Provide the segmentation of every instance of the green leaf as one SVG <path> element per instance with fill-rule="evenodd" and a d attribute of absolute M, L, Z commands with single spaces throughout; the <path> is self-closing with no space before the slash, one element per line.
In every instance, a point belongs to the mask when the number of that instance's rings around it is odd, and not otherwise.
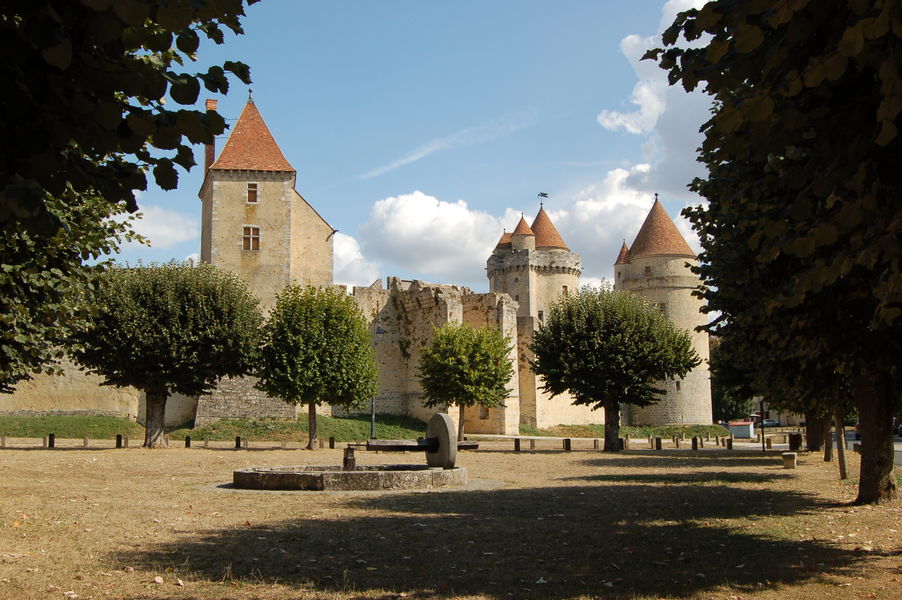
<path fill-rule="evenodd" d="M 740 28 L 734 39 L 734 47 L 738 53 L 748 53 L 759 47 L 764 42 L 764 36 L 762 31 L 759 27 L 752 25 L 740 26 Z"/>
<path fill-rule="evenodd" d="M 200 90 L 200 85 L 197 79 L 189 75 L 182 74 L 182 75 L 175 77 L 173 82 L 170 87 L 169 94 L 173 100 L 182 105 L 193 105 L 197 100 Z"/>
<path fill-rule="evenodd" d="M 46 62 L 60 70 L 65 70 L 71 65 L 72 59 L 72 45 L 70 39 L 64 39 L 62 42 L 52 47 L 42 50 L 42 56 Z"/>
<path fill-rule="evenodd" d="M 176 39 L 176 45 L 179 50 L 186 54 L 191 55 L 197 51 L 200 42 L 199 37 L 195 31 L 191 29 L 186 29 L 179 33 Z"/>

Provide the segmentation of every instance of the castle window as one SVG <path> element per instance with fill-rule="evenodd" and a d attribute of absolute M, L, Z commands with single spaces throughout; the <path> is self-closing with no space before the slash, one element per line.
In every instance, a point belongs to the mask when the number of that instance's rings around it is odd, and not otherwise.
<path fill-rule="evenodd" d="M 681 387 L 681 383 L 678 379 L 675 383 L 675 387 L 677 391 L 680 391 Z"/>
<path fill-rule="evenodd" d="M 243 245 L 242 249 L 245 251 L 258 251 L 260 248 L 260 228 L 257 226 L 243 226 Z"/>
<path fill-rule="evenodd" d="M 515 295 L 515 301 L 518 301 L 519 303 L 519 295 Z"/>
<path fill-rule="evenodd" d="M 514 281 L 515 284 L 519 282 L 519 278 L 517 277 L 515 277 L 513 281 Z"/>
<path fill-rule="evenodd" d="M 564 285 L 566 286 L 562 286 L 562 292 L 564 295 L 568 294 L 568 286 Z"/>
<path fill-rule="evenodd" d="M 645 266 L 644 269 L 644 276 L 648 277 L 651 276 L 651 267 L 649 266 Z"/>
<path fill-rule="evenodd" d="M 249 204 L 256 204 L 258 201 L 258 184 L 249 182 L 247 185 L 247 198 L 246 202 Z"/>

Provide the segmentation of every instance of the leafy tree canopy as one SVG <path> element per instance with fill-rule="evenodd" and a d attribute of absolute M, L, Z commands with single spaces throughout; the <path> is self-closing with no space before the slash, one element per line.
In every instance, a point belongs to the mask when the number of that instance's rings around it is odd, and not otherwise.
<path fill-rule="evenodd" d="M 140 239 L 131 232 L 129 219 L 108 219 L 111 206 L 106 200 L 90 195 L 78 202 L 70 202 L 73 190 L 67 190 L 58 198 L 48 199 L 47 209 L 63 226 L 51 235 L 39 236 L 28 230 L 20 223 L 8 228 L 0 238 L 0 368 L 0 392 L 12 392 L 15 382 L 29 378 L 34 371 L 56 372 L 55 359 L 61 358 L 72 336 L 84 327 L 90 306 L 84 293 L 95 277 L 108 263 L 101 258 L 118 250 L 119 241 Z M 121 213 L 125 208 L 120 204 L 112 209 Z M 83 261 L 96 261 L 89 265 Z"/>
<path fill-rule="evenodd" d="M 621 403 L 646 406 L 659 400 L 664 391 L 656 387 L 656 382 L 683 376 L 702 362 L 693 349 L 688 332 L 676 328 L 661 312 L 630 292 L 583 288 L 578 293 L 565 295 L 553 305 L 543 327 L 536 333 L 531 348 L 534 355 L 533 370 L 544 379 L 544 388 L 554 396 L 568 392 L 574 396 L 574 404 L 605 408 L 605 450 L 619 450 L 619 408 Z"/>
<path fill-rule="evenodd" d="M 719 0 L 681 14 L 662 37 L 667 49 L 649 52 L 669 73 L 670 81 L 692 91 L 701 83 L 714 100 L 713 116 L 702 128 L 705 135 L 700 157 L 710 175 L 691 186 L 709 201 L 708 205 L 684 211 L 699 234 L 703 249 L 698 270 L 704 280 L 708 310 L 719 313 L 708 329 L 732 340 L 733 347 L 766 378 L 793 371 L 797 391 L 826 378 L 845 377 L 859 407 L 863 440 L 859 502 L 875 502 L 895 496 L 889 422 L 902 390 L 902 373 L 897 362 L 902 350 L 902 210 L 899 200 L 902 174 L 902 144 L 897 129 L 902 105 L 902 2 L 896 0 L 749 1 Z M 704 44 L 686 48 L 675 46 L 680 33 L 687 40 Z"/>
<path fill-rule="evenodd" d="M 5 2 L 0 10 L 0 79 L 6 83 L 0 114 L 0 230 L 13 231 L 21 223 L 28 231 L 49 234 L 59 228 L 58 211 L 52 210 L 51 197 L 78 204 L 85 195 L 98 195 L 114 206 L 123 202 L 130 212 L 136 210 L 134 191 L 146 189 L 145 170 L 150 170 L 163 189 L 174 189 L 177 182 L 176 164 L 188 170 L 195 162 L 190 144 L 207 143 L 226 128 L 223 118 L 215 113 L 166 107 L 165 98 L 189 107 L 196 102 L 202 85 L 210 92 L 225 93 L 229 88 L 228 72 L 249 84 L 248 66 L 231 60 L 202 72 L 185 71 L 185 64 L 195 61 L 202 37 L 219 44 L 224 41 L 224 28 L 240 35 L 244 0 L 20 0 Z"/>
<path fill-rule="evenodd" d="M 163 417 L 167 398 L 173 393 L 195 396 L 210 392 L 220 377 L 246 375 L 254 367 L 262 322 L 257 300 L 238 276 L 209 265 L 196 266 L 172 262 L 164 265 L 138 268 L 112 268 L 100 276 L 91 298 L 97 309 L 89 328 L 75 335 L 76 345 L 72 355 L 79 364 L 103 377 L 106 385 L 132 386 L 145 392 L 147 399 L 146 446 L 163 445 Z"/>
<path fill-rule="evenodd" d="M 514 375 L 511 355 L 512 349 L 510 339 L 505 337 L 499 330 L 488 326 L 476 327 L 466 323 L 462 324 L 449 323 L 435 330 L 432 340 L 423 350 L 418 368 L 418 379 L 423 389 L 424 405 L 428 407 L 445 406 L 453 404 L 460 406 L 461 413 L 458 424 L 458 437 L 462 439 L 464 424 L 464 407 L 476 406 L 493 407 L 503 406 L 511 390 L 506 387 Z"/>
<path fill-rule="evenodd" d="M 325 402 L 336 406 L 358 407 L 376 393 L 378 384 L 372 341 L 363 316 L 352 298 L 334 289 L 288 285 L 278 296 L 264 329 L 264 338 L 257 372 L 259 389 L 290 404 L 307 404 L 309 411 L 309 448 L 313 449 L 316 436 L 316 406 Z"/>

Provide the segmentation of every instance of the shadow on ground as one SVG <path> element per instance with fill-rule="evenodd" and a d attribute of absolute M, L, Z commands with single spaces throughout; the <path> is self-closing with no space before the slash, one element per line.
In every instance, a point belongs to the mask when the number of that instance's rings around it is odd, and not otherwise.
<path fill-rule="evenodd" d="M 609 597 L 657 596 L 686 597 L 725 583 L 738 590 L 755 588 L 762 581 L 790 584 L 828 575 L 847 574 L 862 557 L 854 552 L 812 541 L 797 541 L 783 530 L 780 519 L 759 519 L 813 513 L 828 506 L 813 496 L 792 492 L 733 488 L 723 485 L 652 485 L 627 484 L 380 495 L 347 499 L 347 507 L 368 512 L 331 519 L 302 517 L 242 528 L 214 530 L 166 544 L 147 544 L 133 552 L 112 558 L 150 570 L 177 569 L 182 577 L 210 581 L 237 579 L 284 584 L 307 590 L 336 591 L 379 599 L 386 590 L 409 593 L 409 597 L 480 595 L 493 598 L 524 597 L 560 598 L 590 595 Z"/>

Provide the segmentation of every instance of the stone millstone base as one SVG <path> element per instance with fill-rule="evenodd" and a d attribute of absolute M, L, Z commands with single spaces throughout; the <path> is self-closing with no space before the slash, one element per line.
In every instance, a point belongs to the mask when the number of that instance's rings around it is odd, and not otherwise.
<path fill-rule="evenodd" d="M 350 491 L 415 489 L 440 488 L 465 485 L 468 481 L 466 468 L 460 467 L 448 469 L 436 468 L 420 465 L 364 465 L 353 471 L 343 471 L 340 466 L 290 466 L 260 467 L 233 471 L 233 487 L 243 489 L 276 490 Z"/>

